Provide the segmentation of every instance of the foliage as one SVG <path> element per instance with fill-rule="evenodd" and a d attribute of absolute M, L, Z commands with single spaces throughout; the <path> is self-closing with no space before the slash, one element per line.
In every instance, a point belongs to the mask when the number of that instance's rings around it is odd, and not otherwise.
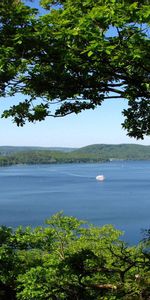
<path fill-rule="evenodd" d="M 117 230 L 111 225 L 107 225 L 100 228 L 88 224 L 73 217 L 65 216 L 60 212 L 53 216 L 46 222 L 46 227 L 38 227 L 34 229 L 18 227 L 17 229 L 13 230 L 4 226 L 0 227 L 0 299 L 3 300 L 37 300 L 69 300 L 73 299 L 75 300 L 126 299 L 148 299 L 150 295 L 150 291 L 149 287 L 150 283 L 150 255 L 148 251 L 144 253 L 144 244 L 132 247 L 130 247 L 120 240 L 121 232 Z"/>
<path fill-rule="evenodd" d="M 104 159 L 100 156 L 95 156 L 94 154 L 82 153 L 81 154 L 77 152 L 69 153 L 62 152 L 58 151 L 46 151 L 42 150 L 44 151 L 39 151 L 21 152 L 5 156 L 0 156 L 0 166 L 14 165 L 17 164 L 45 164 L 70 163 L 74 163 L 99 162 L 106 161 L 106 159 Z"/>
<path fill-rule="evenodd" d="M 2 0 L 0 4 L 0 38 L 1 42 L 0 53 L 0 92 L 1 96 L 9 95 L 13 96 L 20 92 L 27 98 L 22 102 L 15 104 L 3 113 L 3 117 L 11 116 L 18 126 L 23 126 L 26 120 L 33 122 L 37 120 L 42 121 L 47 116 L 61 117 L 73 113 L 77 114 L 83 110 L 94 109 L 106 99 L 127 99 L 129 107 L 123 111 L 125 118 L 123 126 L 128 131 L 128 135 L 139 138 L 150 134 L 150 85 L 149 78 L 150 62 L 149 58 L 150 48 L 149 36 L 150 8 L 148 0 L 136 1 L 108 0 L 58 0 L 41 0 L 41 5 L 47 9 L 47 13 L 39 16 L 37 11 L 28 7 L 20 1 Z"/>
<path fill-rule="evenodd" d="M 44 164 L 77 163 L 96 163 L 109 161 L 114 160 L 150 160 L 150 146 L 119 144 L 121 145 L 109 145 L 100 144 L 96 145 L 92 145 L 80 148 L 71 152 L 70 149 L 64 151 L 60 151 L 44 150 L 38 150 L 34 150 L 34 148 L 27 147 L 27 149 L 22 147 L 18 149 L 17 147 L 13 147 L 12 149 L 8 147 L 2 147 L 0 154 L 0 166 L 6 166 L 18 164 Z M 24 149 L 24 151 L 21 150 Z"/>

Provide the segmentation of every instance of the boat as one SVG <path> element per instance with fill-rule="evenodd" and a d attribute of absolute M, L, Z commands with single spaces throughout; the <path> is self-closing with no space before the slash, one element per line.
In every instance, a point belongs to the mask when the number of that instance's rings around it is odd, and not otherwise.
<path fill-rule="evenodd" d="M 96 178 L 96 180 L 100 181 L 104 181 L 105 179 L 104 175 L 97 175 Z"/>

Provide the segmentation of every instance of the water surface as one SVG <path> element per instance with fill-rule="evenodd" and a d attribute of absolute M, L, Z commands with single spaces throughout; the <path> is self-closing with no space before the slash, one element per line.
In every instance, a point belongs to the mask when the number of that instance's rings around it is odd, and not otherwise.
<path fill-rule="evenodd" d="M 125 231 L 125 239 L 130 243 L 135 243 L 142 237 L 141 233 L 141 229 L 150 228 L 150 161 L 114 161 L 109 163 L 95 164 L 72 164 L 50 165 L 35 165 L 15 166 L 0 168 L 0 224 L 16 227 L 21 224 L 35 226 L 43 224 L 44 220 L 58 211 L 63 210 L 65 214 L 75 216 L 81 219 L 87 220 L 96 225 L 113 224 L 117 228 Z M 96 181 L 95 176 L 102 174 L 107 178 L 102 182 Z"/>

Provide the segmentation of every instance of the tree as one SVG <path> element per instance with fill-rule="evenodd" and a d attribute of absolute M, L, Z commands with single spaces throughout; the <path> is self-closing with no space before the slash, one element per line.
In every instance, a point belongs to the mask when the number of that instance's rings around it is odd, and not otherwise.
<path fill-rule="evenodd" d="M 65 216 L 61 213 L 58 213 L 46 221 L 46 226 L 32 229 L 29 227 L 24 228 L 19 227 L 14 230 L 6 227 L 0 227 L 0 299 L 3 300 L 36 300 L 85 300 L 113 300 L 117 299 L 128 300 L 139 299 L 144 300 L 149 299 L 150 293 L 150 254 L 149 245 L 143 244 L 132 247 L 127 246 L 120 238 L 122 233 L 111 225 L 107 225 L 100 228 L 88 224 L 73 217 Z M 146 253 L 143 251 L 147 247 Z"/>
<path fill-rule="evenodd" d="M 0 15 L 1 19 L 0 38 L 2 42 L 1 51 L 1 75 L 0 86 L 1 96 L 9 95 L 13 96 L 18 93 L 25 95 L 26 99 L 11 107 L 3 113 L 3 117 L 11 116 L 18 126 L 23 126 L 26 120 L 31 122 L 44 120 L 48 116 L 61 117 L 73 113 L 77 114 L 83 110 L 94 109 L 106 99 L 120 99 L 128 101 L 128 108 L 123 111 L 125 118 L 123 126 L 128 131 L 128 135 L 141 139 L 146 135 L 150 135 L 150 62 L 149 58 L 150 48 L 149 32 L 150 16 L 149 0 L 136 1 L 110 0 L 80 0 L 76 1 L 70 0 L 42 0 L 40 4 L 48 10 L 44 15 L 38 16 L 37 11 L 28 7 L 21 2 L 16 5 L 13 0 L 3 1 L 1 3 L 1 10 Z"/>

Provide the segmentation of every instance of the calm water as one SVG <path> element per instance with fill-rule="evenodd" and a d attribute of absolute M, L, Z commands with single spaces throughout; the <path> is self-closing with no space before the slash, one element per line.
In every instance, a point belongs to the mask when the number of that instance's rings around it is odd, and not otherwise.
<path fill-rule="evenodd" d="M 43 224 L 44 220 L 53 214 L 61 210 L 66 214 L 75 216 L 81 219 L 87 220 L 91 223 L 98 225 L 108 224 L 109 223 L 114 224 L 116 228 L 125 231 L 125 239 L 130 243 L 135 243 L 142 237 L 141 233 L 141 229 L 150 228 L 150 161 L 127 162 L 122 161 L 99 164 L 77 164 L 55 165 L 17 166 L 0 168 L 0 224 L 4 224 L 8 226 L 29 225 L 35 226 Z M 104 174 L 106 180 L 102 182 L 98 182 L 95 178 L 98 174 Z"/>

